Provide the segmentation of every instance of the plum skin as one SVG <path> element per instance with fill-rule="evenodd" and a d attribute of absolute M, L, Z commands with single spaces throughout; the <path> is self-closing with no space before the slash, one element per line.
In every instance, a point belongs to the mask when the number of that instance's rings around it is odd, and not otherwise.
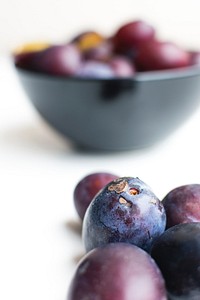
<path fill-rule="evenodd" d="M 28 53 L 25 53 L 24 56 L 18 59 L 18 64 L 23 68 L 31 70 L 39 73 L 43 73 L 51 75 L 60 76 L 69 76 L 73 75 L 80 66 L 82 62 L 81 60 L 81 56 L 80 52 L 76 46 L 72 44 L 64 44 L 62 45 L 54 45 L 40 51 Z"/>
<path fill-rule="evenodd" d="M 86 251 L 104 245 L 108 243 L 121 242 L 131 243 L 140 247 L 147 251 L 149 251 L 155 239 L 159 237 L 164 232 L 166 225 L 166 216 L 164 208 L 161 202 L 147 185 L 138 178 L 126 177 L 121 177 L 111 182 L 96 195 L 87 210 L 83 222 L 82 236 Z"/>
<path fill-rule="evenodd" d="M 113 69 L 116 76 L 123 77 L 130 77 L 134 75 L 136 71 L 133 64 L 126 58 L 122 56 L 114 56 L 110 59 L 109 63 L 112 68 Z"/>
<path fill-rule="evenodd" d="M 150 42 L 144 44 L 138 51 L 135 61 L 136 66 L 139 71 L 144 71 L 161 70 L 179 68 L 185 67 L 189 66 L 190 62 L 190 58 L 189 53 L 181 48 L 175 44 L 171 42 L 150 41 Z"/>
<path fill-rule="evenodd" d="M 115 243 L 94 249 L 82 258 L 78 265 L 70 286 L 67 300 L 82 300 L 86 299 L 97 300 L 159 300 L 166 300 L 166 290 L 164 281 L 160 271 L 151 256 L 141 249 L 133 245 L 122 243 Z"/>
<path fill-rule="evenodd" d="M 81 220 L 83 220 L 86 211 L 90 203 L 95 195 L 107 184 L 111 181 L 119 177 L 117 175 L 106 172 L 95 172 L 97 173 L 92 173 L 85 176 L 79 181 L 75 187 L 73 195 L 74 204 L 77 212 Z"/>
<path fill-rule="evenodd" d="M 200 222 L 200 184 L 190 184 L 186 185 L 180 186 L 170 191 L 164 198 L 162 202 L 164 206 L 166 213 L 167 219 L 167 223 L 166 227 L 168 228 L 172 226 L 176 225 L 180 223 L 196 222 Z"/>
<path fill-rule="evenodd" d="M 151 251 L 151 255 L 156 262 L 160 269 L 164 277 L 166 284 L 167 289 L 169 294 L 170 300 L 196 300 L 200 299 L 200 272 L 199 268 L 200 256 L 200 222 L 192 222 L 190 223 L 184 223 L 176 225 L 166 230 L 158 239 L 154 244 Z"/>
<path fill-rule="evenodd" d="M 106 62 L 112 57 L 113 53 L 113 46 L 111 40 L 107 39 L 106 38 L 103 42 L 96 46 L 86 50 L 83 53 L 83 58 L 86 60 L 94 60 L 104 62 Z"/>
<path fill-rule="evenodd" d="M 155 34 L 155 30 L 152 26 L 141 20 L 135 20 L 135 21 L 127 23 L 121 26 L 117 31 L 113 37 L 113 42 L 115 46 L 116 51 L 123 52 L 128 50 L 131 49 L 137 48 L 138 46 L 147 42 L 154 39 Z"/>
<path fill-rule="evenodd" d="M 34 64 L 35 57 L 37 60 L 37 52 L 21 52 L 23 53 L 19 53 L 15 54 L 14 58 L 14 62 L 17 67 L 27 70 L 34 70 L 35 67 Z"/>

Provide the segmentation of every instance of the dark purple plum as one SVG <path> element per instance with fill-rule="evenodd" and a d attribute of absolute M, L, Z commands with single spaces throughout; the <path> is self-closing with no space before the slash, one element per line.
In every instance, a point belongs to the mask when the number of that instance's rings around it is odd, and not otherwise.
<path fill-rule="evenodd" d="M 88 253 L 80 262 L 77 268 L 71 283 L 68 295 L 67 300 L 146 300 L 167 300 L 165 284 L 161 273 L 151 256 L 141 249 L 133 245 L 120 243 L 113 244 L 110 244 L 103 247 L 97 248 Z"/>
<path fill-rule="evenodd" d="M 164 232 L 155 243 L 152 248 L 151 254 L 154 260 L 155 260 L 161 271 L 165 280 L 170 300 L 200 300 L 200 223 L 185 223 L 183 224 L 175 225 Z"/>
<path fill-rule="evenodd" d="M 42 51 L 37 53 L 37 56 L 36 56 L 34 61 L 35 65 L 35 70 L 39 72 L 48 74 L 52 75 L 65 76 L 70 76 L 74 75 L 78 68 L 80 68 L 81 62 L 81 56 L 80 52 L 76 46 L 72 44 L 67 44 L 65 45 L 55 45 L 48 48 Z"/>
<path fill-rule="evenodd" d="M 89 61 L 84 62 L 77 71 L 76 74 L 77 77 L 86 78 L 111 78 L 115 77 L 115 74 L 113 70 L 109 64 L 97 61 L 87 60 Z"/>
<path fill-rule="evenodd" d="M 167 220 L 167 228 L 176 225 L 180 223 L 199 222 L 200 222 L 200 184 L 187 184 L 189 185 L 184 185 L 176 188 L 170 191 L 164 198 L 162 202 L 164 206 L 166 212 Z"/>
<path fill-rule="evenodd" d="M 125 24 L 118 29 L 113 38 L 114 45 L 117 52 L 121 52 L 123 53 L 130 49 L 136 48 L 140 45 L 142 45 L 148 41 L 154 39 L 155 33 L 155 31 L 153 27 L 147 23 L 141 20 L 135 20 L 137 21 L 130 22 L 126 24 Z"/>
<path fill-rule="evenodd" d="M 109 62 L 110 65 L 114 71 L 116 77 L 130 77 L 134 75 L 135 73 L 135 69 L 133 65 L 128 59 L 122 56 L 114 56 Z"/>
<path fill-rule="evenodd" d="M 184 50 L 175 44 L 171 42 L 166 42 L 152 41 L 147 43 L 146 43 L 141 47 L 139 48 L 136 59 L 135 60 L 136 66 L 139 71 L 164 70 L 167 69 L 179 68 L 189 66 L 190 61 L 190 57 L 188 52 Z"/>
<path fill-rule="evenodd" d="M 37 52 L 31 51 L 29 52 L 24 52 L 18 53 L 14 55 L 14 62 L 17 67 L 27 70 L 31 70 L 30 71 L 35 69 L 35 64 L 34 62 L 36 57 L 37 60 Z"/>
<path fill-rule="evenodd" d="M 14 62 L 17 67 L 28 70 L 33 70 L 35 66 L 34 64 L 35 62 L 35 57 L 37 57 L 37 53 L 50 47 L 50 44 L 46 42 L 36 42 L 32 43 L 28 43 L 23 45 L 15 50 L 13 54 Z"/>
<path fill-rule="evenodd" d="M 86 251 L 87 251 L 105 244 L 116 242 L 124 242 L 136 245 L 147 251 L 149 251 L 153 242 L 162 234 L 165 229 L 166 223 L 166 217 L 164 208 L 161 202 L 147 185 L 138 178 L 126 177 L 122 177 L 111 182 L 101 190 L 93 200 L 89 206 L 86 212 L 83 223 L 83 229 L 82 236 Z"/>
<path fill-rule="evenodd" d="M 104 172 L 97 172 L 88 175 L 81 179 L 75 187 L 73 197 L 76 210 L 81 219 L 83 219 L 87 208 L 94 197 L 102 188 L 110 182 L 119 177 L 119 176 L 110 173 Z"/>

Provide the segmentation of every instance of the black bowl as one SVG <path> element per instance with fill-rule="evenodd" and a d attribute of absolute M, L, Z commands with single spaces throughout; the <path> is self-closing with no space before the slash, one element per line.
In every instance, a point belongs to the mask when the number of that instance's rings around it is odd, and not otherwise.
<path fill-rule="evenodd" d="M 18 74 L 23 87 L 34 106 L 43 118 L 58 131 L 78 145 L 88 148 L 100 150 L 125 150 L 144 147 L 152 145 L 170 134 L 185 121 L 198 106 L 200 98 L 200 67 L 189 67 L 181 69 L 138 73 L 134 78 L 98 79 L 65 78 L 36 73 L 16 68 Z"/>

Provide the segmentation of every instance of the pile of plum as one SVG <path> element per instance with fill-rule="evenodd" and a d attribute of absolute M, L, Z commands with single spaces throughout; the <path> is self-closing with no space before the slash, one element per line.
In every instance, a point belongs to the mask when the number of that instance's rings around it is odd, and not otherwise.
<path fill-rule="evenodd" d="M 100 78 L 129 77 L 134 76 L 135 73 L 140 72 L 156 70 L 162 70 L 187 67 L 193 65 L 200 65 L 200 52 L 186 50 L 172 42 L 164 41 L 159 39 L 153 26 L 141 20 L 136 20 L 125 24 L 118 28 L 112 36 L 107 37 L 95 31 L 85 31 L 74 37 L 69 41 L 58 45 L 54 44 L 34 44 L 26 45 L 14 54 L 14 61 L 16 66 L 20 68 L 46 74 L 58 76 L 66 76 L 86 78 Z"/>
<path fill-rule="evenodd" d="M 164 300 L 168 299 L 177 300 L 200 300 L 200 184 L 190 184 L 178 187 L 172 190 L 160 201 L 148 185 L 136 177 L 120 177 L 114 174 L 98 172 L 87 175 L 79 181 L 74 190 L 74 202 L 76 210 L 82 221 L 82 237 L 86 252 L 85 256 L 81 259 L 71 282 L 67 300 Z"/>

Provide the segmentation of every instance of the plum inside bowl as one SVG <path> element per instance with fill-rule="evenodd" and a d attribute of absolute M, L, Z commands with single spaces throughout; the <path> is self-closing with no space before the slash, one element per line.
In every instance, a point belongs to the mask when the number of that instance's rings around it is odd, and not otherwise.
<path fill-rule="evenodd" d="M 146 147 L 154 144 L 166 137 L 182 124 L 195 110 L 199 104 L 200 96 L 200 68 L 195 66 L 190 67 L 170 70 L 146 72 L 137 73 L 134 77 L 128 78 L 93 79 L 57 77 L 16 68 L 20 81 L 28 97 L 41 116 L 55 129 L 60 133 L 78 145 L 89 149 L 104 150 L 128 150 L 136 148 Z"/>

